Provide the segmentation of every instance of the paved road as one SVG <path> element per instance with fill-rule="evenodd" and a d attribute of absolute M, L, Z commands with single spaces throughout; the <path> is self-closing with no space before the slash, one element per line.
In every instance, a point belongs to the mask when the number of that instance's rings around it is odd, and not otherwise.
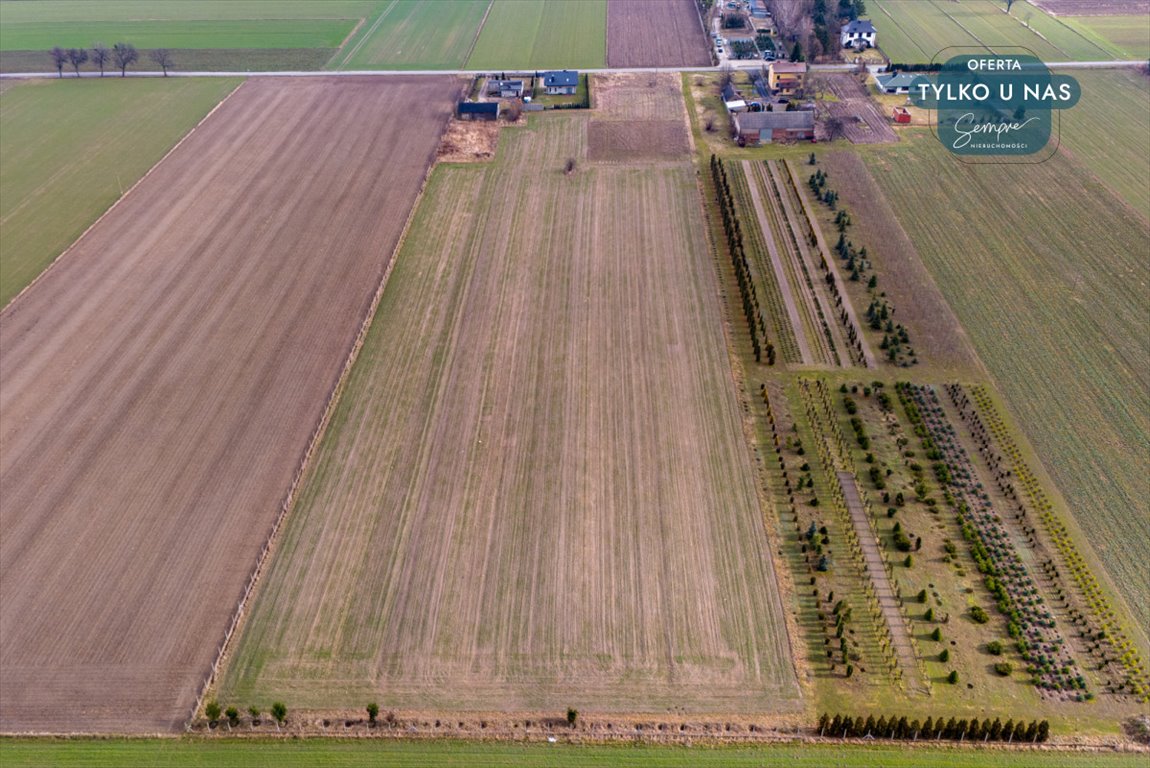
<path fill-rule="evenodd" d="M 491 73 L 491 69 L 481 70 L 428 70 L 296 71 L 185 71 L 174 71 L 168 74 L 172 77 L 322 77 L 439 75 L 477 75 Z M 611 73 L 651 73 L 712 72 L 719 71 L 719 66 L 701 67 L 604 68 L 579 70 L 590 74 Z M 1047 66 L 1054 69 L 1099 69 L 1140 67 L 1146 65 L 1146 60 L 1128 61 L 1090 61 L 1048 62 Z M 0 73 L 0 79 L 43 78 L 58 78 L 57 72 L 35 72 L 31 73 Z M 810 67 L 811 71 L 854 71 L 856 64 L 817 64 Z M 727 62 L 732 68 L 742 70 L 759 68 L 764 62 L 756 60 Z M 164 76 L 159 72 L 136 71 L 127 73 L 128 77 L 155 78 Z M 83 72 L 79 77 L 90 78 L 100 77 L 98 72 Z M 109 72 L 106 77 L 120 76 Z M 66 78 L 74 78 L 75 74 L 67 74 Z"/>

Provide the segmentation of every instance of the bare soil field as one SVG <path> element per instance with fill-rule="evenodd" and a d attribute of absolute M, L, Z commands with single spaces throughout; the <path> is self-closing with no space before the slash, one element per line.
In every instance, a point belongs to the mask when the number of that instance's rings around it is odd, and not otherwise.
<path fill-rule="evenodd" d="M 626 162 L 682 159 L 690 150 L 686 126 L 682 120 L 622 121 L 607 121 L 593 120 L 588 125 L 588 158 L 593 161 Z"/>
<path fill-rule="evenodd" d="M 674 73 L 613 73 L 593 76 L 593 95 L 596 119 L 607 120 L 653 120 L 686 119 L 686 114 L 683 102 L 681 81 Z"/>
<path fill-rule="evenodd" d="M 607 61 L 609 67 L 651 67 L 710 66 L 711 62 L 708 40 L 704 32 L 693 0 L 609 0 L 607 24 Z"/>
<path fill-rule="evenodd" d="M 363 702 L 443 713 L 461 710 L 658 713 L 795 711 L 798 690 L 769 541 L 722 330 L 722 312 L 692 163 L 586 164 L 588 115 L 532 115 L 528 127 L 504 132 L 494 163 L 438 166 L 389 280 L 373 326 L 225 674 L 218 693 L 221 703 L 281 700 L 309 713 L 362 707 Z M 564 173 L 566 158 L 578 159 L 574 173 Z"/>
<path fill-rule="evenodd" d="M 452 107 L 454 79 L 340 79 L 249 80 L 38 282 L 3 311 L 0 340 L 0 729 L 7 731 L 155 731 L 175 728 L 188 717 L 398 240 Z"/>
<path fill-rule="evenodd" d="M 1056 16 L 1099 16 L 1122 15 L 1143 15 L 1150 14 L 1150 0 L 1033 0 L 1033 4 Z"/>
<path fill-rule="evenodd" d="M 855 75 L 843 74 L 828 74 L 826 78 L 829 89 L 840 100 L 836 102 L 828 102 L 824 104 L 828 117 L 837 118 L 841 121 L 843 134 L 852 144 L 893 143 L 899 139 L 892 126 L 890 118 L 881 111 L 873 99 L 869 95 L 865 86 L 858 82 Z"/>

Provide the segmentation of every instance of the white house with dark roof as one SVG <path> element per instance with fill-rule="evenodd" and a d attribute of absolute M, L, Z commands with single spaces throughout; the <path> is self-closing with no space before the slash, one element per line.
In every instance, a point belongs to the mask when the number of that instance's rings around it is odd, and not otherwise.
<path fill-rule="evenodd" d="M 877 31 L 870 20 L 862 19 L 856 19 L 843 26 L 841 33 L 841 43 L 843 48 L 866 48 L 875 47 Z"/>

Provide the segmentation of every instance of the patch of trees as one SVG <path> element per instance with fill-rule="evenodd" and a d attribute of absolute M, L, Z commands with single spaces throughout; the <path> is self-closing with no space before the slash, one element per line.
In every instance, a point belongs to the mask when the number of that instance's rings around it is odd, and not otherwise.
<path fill-rule="evenodd" d="M 53 47 L 49 52 L 53 65 L 57 69 L 58 77 L 62 78 L 65 65 L 69 65 L 73 68 L 76 78 L 80 76 L 79 67 L 89 62 L 104 76 L 106 67 L 110 64 L 121 71 L 121 76 L 125 78 L 127 69 L 139 61 L 140 55 L 134 45 L 124 42 L 118 42 L 110 49 L 101 43 L 95 43 L 91 49 Z M 174 67 L 173 55 L 169 49 L 160 48 L 150 51 L 150 59 L 162 69 L 164 76 L 168 76 L 168 71 Z"/>
<path fill-rule="evenodd" d="M 774 365 L 776 358 L 775 348 L 768 338 L 764 321 L 744 249 L 743 238 L 726 172 L 722 162 L 712 153 L 711 158 L 711 171 L 729 251 L 739 287 L 743 310 L 747 323 L 756 362 L 765 362 L 769 365 Z"/>
<path fill-rule="evenodd" d="M 839 46 L 840 29 L 843 23 L 855 20 L 866 13 L 865 0 L 814 0 L 812 11 L 813 32 L 812 49 L 812 57 L 837 50 Z"/>
<path fill-rule="evenodd" d="M 1015 721 L 1009 718 L 1004 724 L 997 716 L 994 720 L 984 719 L 928 718 L 924 721 L 903 716 L 881 716 L 876 720 L 873 715 L 855 717 L 822 713 L 816 726 L 819 736 L 833 738 L 877 738 L 912 741 L 923 740 L 1042 743 L 1049 739 L 1050 731 L 1048 720 Z"/>

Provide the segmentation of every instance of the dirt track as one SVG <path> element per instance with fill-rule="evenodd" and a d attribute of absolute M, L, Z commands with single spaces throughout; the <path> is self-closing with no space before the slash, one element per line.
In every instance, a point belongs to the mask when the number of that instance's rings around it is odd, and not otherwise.
<path fill-rule="evenodd" d="M 38 283 L 3 312 L 0 334 L 0 730 L 154 731 L 174 728 L 187 717 L 410 210 L 452 104 L 456 84 L 445 78 L 249 80 Z"/>
<path fill-rule="evenodd" d="M 708 41 L 702 27 L 693 0 L 608 0 L 608 50 L 607 59 L 609 67 L 642 67 L 707 66 L 711 65 Z"/>

